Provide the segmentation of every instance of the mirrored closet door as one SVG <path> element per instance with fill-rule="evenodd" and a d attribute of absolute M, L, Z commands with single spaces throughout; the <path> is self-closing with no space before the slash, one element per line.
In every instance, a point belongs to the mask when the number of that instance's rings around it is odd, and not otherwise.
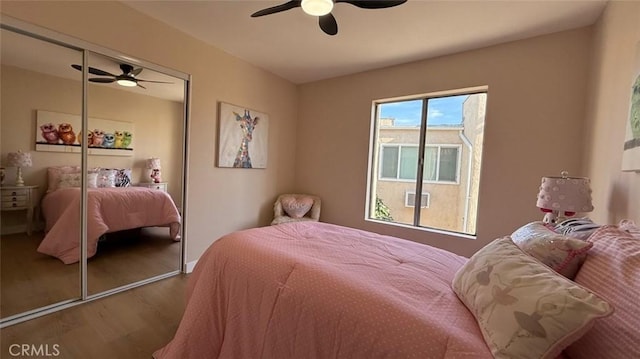
<path fill-rule="evenodd" d="M 88 294 L 92 295 L 149 278 L 180 270 L 180 233 L 170 231 L 174 216 L 180 216 L 177 210 L 182 202 L 182 183 L 184 124 L 184 104 L 185 84 L 184 80 L 158 72 L 143 66 L 133 65 L 91 52 L 89 56 L 88 117 L 88 133 L 92 143 L 88 148 L 89 191 L 88 204 L 88 214 L 92 214 L 94 201 L 105 201 L 112 196 L 126 204 L 112 203 L 113 208 L 103 208 L 101 214 L 112 228 L 119 230 L 99 235 L 97 252 L 88 261 Z M 88 233 L 88 240 L 92 242 L 94 233 Z M 120 213 L 109 213 L 113 209 Z M 90 216 L 88 226 L 92 225 Z"/>
<path fill-rule="evenodd" d="M 83 52 L 2 29 L 0 34 L 1 40 L 1 117 L 0 121 L 1 139 L 1 163 L 3 170 L 0 227 L 0 270 L 1 318 L 8 318 L 43 307 L 80 298 L 80 267 L 77 261 L 67 264 L 55 257 L 45 253 L 63 252 L 65 248 L 80 247 L 80 201 L 76 200 L 61 208 L 54 200 L 44 202 L 44 198 L 55 192 L 60 173 L 48 173 L 48 167 L 80 171 L 81 152 L 36 151 L 36 142 L 52 148 L 58 147 L 60 130 L 59 123 L 46 122 L 38 126 L 38 115 L 44 111 L 54 111 L 67 114 L 80 114 L 82 109 L 82 74 L 69 67 L 60 66 L 60 62 L 81 62 Z M 65 211 L 67 242 L 59 245 L 42 246 L 46 229 L 44 218 L 40 213 L 49 211 L 54 216 Z"/>
<path fill-rule="evenodd" d="M 1 257 L 0 306 L 0 327 L 180 273 L 183 259 L 186 128 L 188 75 L 133 59 L 107 49 L 12 20 L 3 17 L 2 29 L 1 156 L 3 171 L 0 251 Z"/>

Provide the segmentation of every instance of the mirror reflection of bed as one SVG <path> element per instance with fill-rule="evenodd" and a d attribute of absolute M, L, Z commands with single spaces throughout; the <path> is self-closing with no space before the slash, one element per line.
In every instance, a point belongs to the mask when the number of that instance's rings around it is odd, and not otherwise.
<path fill-rule="evenodd" d="M 91 181 L 90 174 L 103 170 L 125 170 L 130 176 L 128 184 L 130 192 L 148 192 L 172 205 L 180 223 L 183 194 L 185 81 L 140 65 L 133 66 L 138 79 L 156 80 L 163 83 L 141 82 L 144 87 L 123 87 L 114 82 L 87 82 L 87 129 L 82 127 L 82 72 L 72 65 L 82 64 L 82 52 L 1 29 L 2 103 L 0 120 L 2 165 L 5 169 L 3 188 L 15 185 L 17 169 L 6 165 L 8 153 L 20 150 L 31 154 L 33 166 L 21 169 L 25 185 L 35 187 L 36 216 L 31 234 L 26 234 L 25 211 L 2 211 L 0 221 L 0 316 L 2 320 L 51 306 L 74 301 L 82 297 L 80 260 L 64 260 L 38 251 L 51 229 L 47 227 L 46 198 L 51 195 L 48 169 L 54 167 L 73 167 L 76 175 L 87 169 L 87 182 Z M 102 229 L 96 237 L 97 249 L 87 262 L 86 294 L 91 296 L 179 270 L 181 257 L 180 226 L 171 230 L 168 223 L 142 222 L 134 226 L 119 226 L 117 221 Z M 52 212 L 74 212 L 69 219 L 70 224 L 57 229 L 62 237 L 72 238 L 72 246 L 79 246 L 81 214 L 79 198 Z M 81 132 L 113 135 L 113 149 L 87 142 L 87 167 L 81 170 Z M 59 130 L 62 123 L 70 123 L 76 140 L 69 134 L 70 145 L 51 137 L 53 143 L 35 143 L 46 139 L 40 126 L 50 122 Z M 88 66 L 119 75 L 123 61 L 89 52 Z M 161 183 L 154 184 L 147 164 L 150 158 L 160 158 L 162 168 Z M 67 185 L 80 194 L 81 184 L 69 176 Z M 119 209 L 122 218 L 135 217 L 136 213 L 124 207 Z M 112 188 L 99 188 L 100 192 L 116 191 Z M 157 205 L 147 203 L 148 210 Z M 89 79 L 100 77 L 90 73 Z M 92 197 L 88 194 L 88 207 Z"/>

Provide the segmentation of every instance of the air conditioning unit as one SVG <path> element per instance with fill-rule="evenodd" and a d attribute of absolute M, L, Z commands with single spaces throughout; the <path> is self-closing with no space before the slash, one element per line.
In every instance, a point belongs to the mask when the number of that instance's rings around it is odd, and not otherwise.
<path fill-rule="evenodd" d="M 408 192 L 405 192 L 405 207 L 411 207 L 411 208 L 415 207 L 415 199 L 416 197 L 415 192 L 406 191 Z M 429 208 L 430 197 L 430 193 L 422 193 L 420 205 L 421 208 Z"/>

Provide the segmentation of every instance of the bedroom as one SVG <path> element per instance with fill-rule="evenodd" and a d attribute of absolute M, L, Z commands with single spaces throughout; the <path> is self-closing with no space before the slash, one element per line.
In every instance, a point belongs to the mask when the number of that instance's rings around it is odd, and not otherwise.
<path fill-rule="evenodd" d="M 1 11 L 5 14 L 190 73 L 194 76 L 191 116 L 191 155 L 189 159 L 188 230 L 192 239 L 187 246 L 187 262 L 194 262 L 214 239 L 233 230 L 267 224 L 270 219 L 272 202 L 278 194 L 293 191 L 316 193 L 324 198 L 323 221 L 381 232 L 428 243 L 468 256 L 493 239 L 540 215 L 532 202 L 541 176 L 558 173 L 563 170 L 590 177 L 593 182 L 595 211 L 590 216 L 600 223 L 613 223 L 624 218 L 639 219 L 640 211 L 637 201 L 640 185 L 637 174 L 619 172 L 620 145 L 624 135 L 623 124 L 615 125 L 613 119 L 625 118 L 628 110 L 627 92 L 624 84 L 630 72 L 634 48 L 638 40 L 637 4 L 612 2 L 595 26 L 384 69 L 298 86 L 175 31 L 157 21 L 131 11 L 116 3 L 81 4 L 21 3 L 4 2 Z M 363 221 L 368 140 L 368 126 L 371 99 L 427 91 L 415 73 L 426 72 L 433 78 L 436 89 L 466 87 L 466 82 L 487 83 L 495 88 L 494 97 L 502 98 L 490 111 L 495 125 L 486 133 L 488 146 L 482 180 L 477 240 L 460 242 L 443 235 L 425 236 L 424 232 L 386 227 Z M 215 168 L 215 103 L 221 99 L 265 110 L 271 117 L 269 167 L 263 171 L 239 172 Z M 141 35 L 164 39 L 160 46 L 140 46 L 140 39 L 130 36 L 141 22 L 147 30 Z M 125 17 L 116 29 L 108 16 L 96 18 L 86 16 L 96 12 Z M 329 148 L 320 141 L 330 137 L 336 146 Z M 362 122 L 339 123 L 344 118 L 360 118 Z M 364 85 L 376 93 L 358 95 Z M 509 148 L 531 149 L 514 155 Z M 513 175 L 505 176 L 504 168 L 514 168 Z M 525 69 L 537 68 L 543 63 L 541 71 L 532 72 Z M 503 198 L 513 198 L 507 209 Z M 444 77 L 453 71 L 461 77 Z M 517 88 L 512 86 L 514 76 L 518 78 Z"/>

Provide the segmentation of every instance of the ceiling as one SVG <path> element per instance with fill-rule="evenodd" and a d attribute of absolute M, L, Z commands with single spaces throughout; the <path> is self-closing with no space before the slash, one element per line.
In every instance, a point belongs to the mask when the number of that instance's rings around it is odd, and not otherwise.
<path fill-rule="evenodd" d="M 475 49 L 497 44 L 594 24 L 606 5 L 606 0 L 502 0 L 498 1 L 478 0 L 410 0 L 404 4 L 393 8 L 373 10 L 361 9 L 346 3 L 337 3 L 332 12 L 338 23 L 339 33 L 334 36 L 325 35 L 318 27 L 317 18 L 307 15 L 299 8 L 258 18 L 250 18 L 251 14 L 261 9 L 280 4 L 287 1 L 248 1 L 244 0 L 210 1 L 154 1 L 120 0 L 125 4 L 226 52 L 293 82 L 299 84 Z"/>
<path fill-rule="evenodd" d="M 81 72 L 71 68 L 72 64 L 82 64 L 82 53 L 65 47 L 5 30 L 2 30 L 0 45 L 0 57 L 2 65 L 8 65 L 53 76 L 79 81 L 83 78 Z M 140 82 L 146 89 L 139 87 L 126 87 L 120 86 L 115 83 L 97 84 L 90 81 L 91 86 L 98 86 L 133 92 L 138 94 L 156 97 L 173 101 L 182 102 L 184 98 L 184 81 L 180 79 L 146 68 L 135 78 L 146 80 L 168 82 L 166 83 L 156 83 Z M 89 66 L 117 75 L 122 73 L 117 60 L 95 54 L 90 54 L 89 59 Z M 89 74 L 89 78 L 102 77 Z"/>

